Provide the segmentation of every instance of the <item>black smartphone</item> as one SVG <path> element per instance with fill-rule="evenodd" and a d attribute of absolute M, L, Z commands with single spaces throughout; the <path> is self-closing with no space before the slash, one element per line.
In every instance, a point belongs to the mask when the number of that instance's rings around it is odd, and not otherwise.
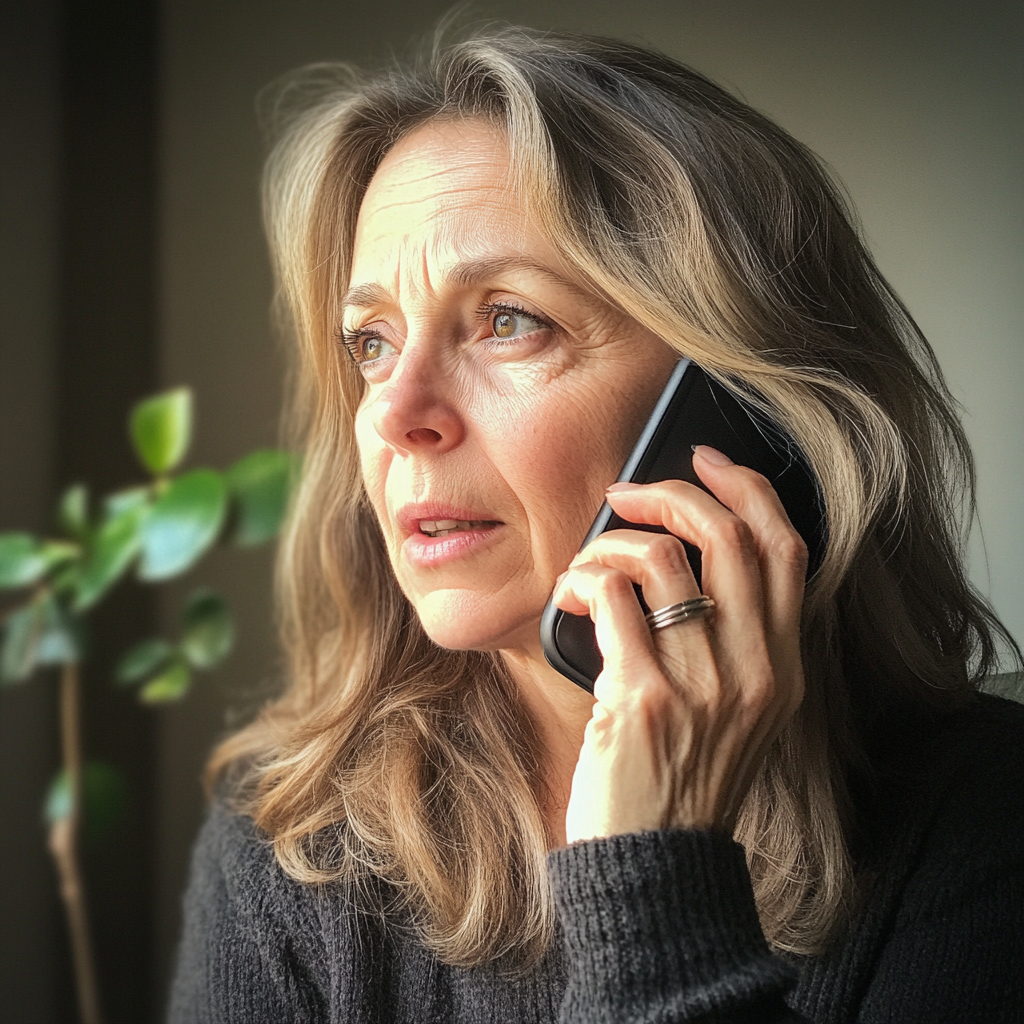
<path fill-rule="evenodd" d="M 824 510 L 819 487 L 800 448 L 785 432 L 685 357 L 677 364 L 617 481 L 642 483 L 678 478 L 706 489 L 692 469 L 693 446 L 703 444 L 719 449 L 736 463 L 753 468 L 767 477 L 772 483 L 792 523 L 809 547 L 809 576 L 821 564 L 826 536 Z M 549 600 L 541 618 L 541 638 L 545 657 L 551 666 L 591 693 L 603 664 L 590 617 L 564 613 Z M 667 533 L 665 527 L 630 523 L 616 515 L 604 502 L 581 548 L 606 531 L 621 528 Z M 696 581 L 701 582 L 700 553 L 694 545 L 684 544 Z M 637 596 L 646 611 L 639 586 L 635 585 Z"/>

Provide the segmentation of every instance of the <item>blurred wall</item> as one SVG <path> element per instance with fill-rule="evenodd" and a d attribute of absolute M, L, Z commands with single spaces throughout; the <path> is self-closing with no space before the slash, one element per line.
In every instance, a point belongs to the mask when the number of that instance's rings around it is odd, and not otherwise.
<path fill-rule="evenodd" d="M 124 429 L 126 409 L 154 385 L 154 244 L 155 3 L 150 0 L 8 0 L 0 9 L 0 528 L 49 532 L 58 487 L 81 480 L 103 494 L 139 476 Z M 155 718 L 111 685 L 113 659 L 154 626 L 155 606 L 146 590 L 128 581 L 91 616 L 89 654 L 82 671 L 82 734 L 87 757 L 112 765 L 128 783 L 125 814 L 103 844 L 83 843 L 82 861 L 103 1004 L 110 1024 L 146 1019 L 152 990 L 151 795 Z M 43 671 L 30 681 L 0 693 L 0 1018 L 27 1024 L 74 1019 L 74 1007 L 64 923 L 45 840 L 41 803 L 59 762 L 55 700 L 56 672 Z M 2 593 L 0 614 L 22 597 Z"/>
<path fill-rule="evenodd" d="M 44 529 L 47 524 L 53 477 L 56 302 L 58 287 L 58 210 L 57 157 L 59 145 L 58 22 L 56 0 L 14 0 L 0 7 L 0 528 Z M 52 980 L 58 968 L 59 909 L 38 809 L 57 757 L 54 690 L 35 685 L 0 690 L 0 805 L 3 828 L 0 851 L 0 1013 L 13 1021 L 53 1021 L 57 1003 Z"/>

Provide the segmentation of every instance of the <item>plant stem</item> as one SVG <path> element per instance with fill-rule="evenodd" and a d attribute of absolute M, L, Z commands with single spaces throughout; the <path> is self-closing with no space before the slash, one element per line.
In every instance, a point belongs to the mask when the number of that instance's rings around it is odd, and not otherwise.
<path fill-rule="evenodd" d="M 52 823 L 49 835 L 49 847 L 57 868 L 61 894 L 65 907 L 72 951 L 81 1024 L 101 1024 L 98 988 L 90 940 L 84 887 L 78 857 L 78 842 L 82 817 L 83 797 L 83 764 L 80 730 L 80 688 L 78 663 L 71 662 L 64 664 L 61 677 L 60 717 L 63 760 L 70 793 L 70 812 Z"/>

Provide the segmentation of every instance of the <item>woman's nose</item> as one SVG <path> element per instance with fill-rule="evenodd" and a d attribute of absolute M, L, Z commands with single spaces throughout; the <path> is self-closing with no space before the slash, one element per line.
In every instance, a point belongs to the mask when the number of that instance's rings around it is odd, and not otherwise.
<path fill-rule="evenodd" d="M 457 446 L 465 435 L 465 424 L 452 399 L 452 380 L 436 364 L 435 355 L 415 344 L 407 344 L 384 388 L 374 403 L 373 423 L 379 436 L 396 451 L 441 454 Z"/>

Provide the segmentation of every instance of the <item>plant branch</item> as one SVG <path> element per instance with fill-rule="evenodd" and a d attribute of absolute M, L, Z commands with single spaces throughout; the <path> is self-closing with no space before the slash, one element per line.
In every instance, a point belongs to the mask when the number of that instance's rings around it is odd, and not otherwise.
<path fill-rule="evenodd" d="M 83 803 L 83 764 L 80 729 L 80 692 L 79 667 L 75 661 L 64 664 L 61 677 L 60 714 L 62 751 L 70 798 L 69 813 L 54 821 L 49 832 L 49 848 L 55 862 L 60 882 L 60 889 L 66 912 L 76 980 L 79 1013 L 82 1024 L 101 1024 L 98 988 L 88 926 L 85 892 L 79 863 L 78 852 Z"/>

